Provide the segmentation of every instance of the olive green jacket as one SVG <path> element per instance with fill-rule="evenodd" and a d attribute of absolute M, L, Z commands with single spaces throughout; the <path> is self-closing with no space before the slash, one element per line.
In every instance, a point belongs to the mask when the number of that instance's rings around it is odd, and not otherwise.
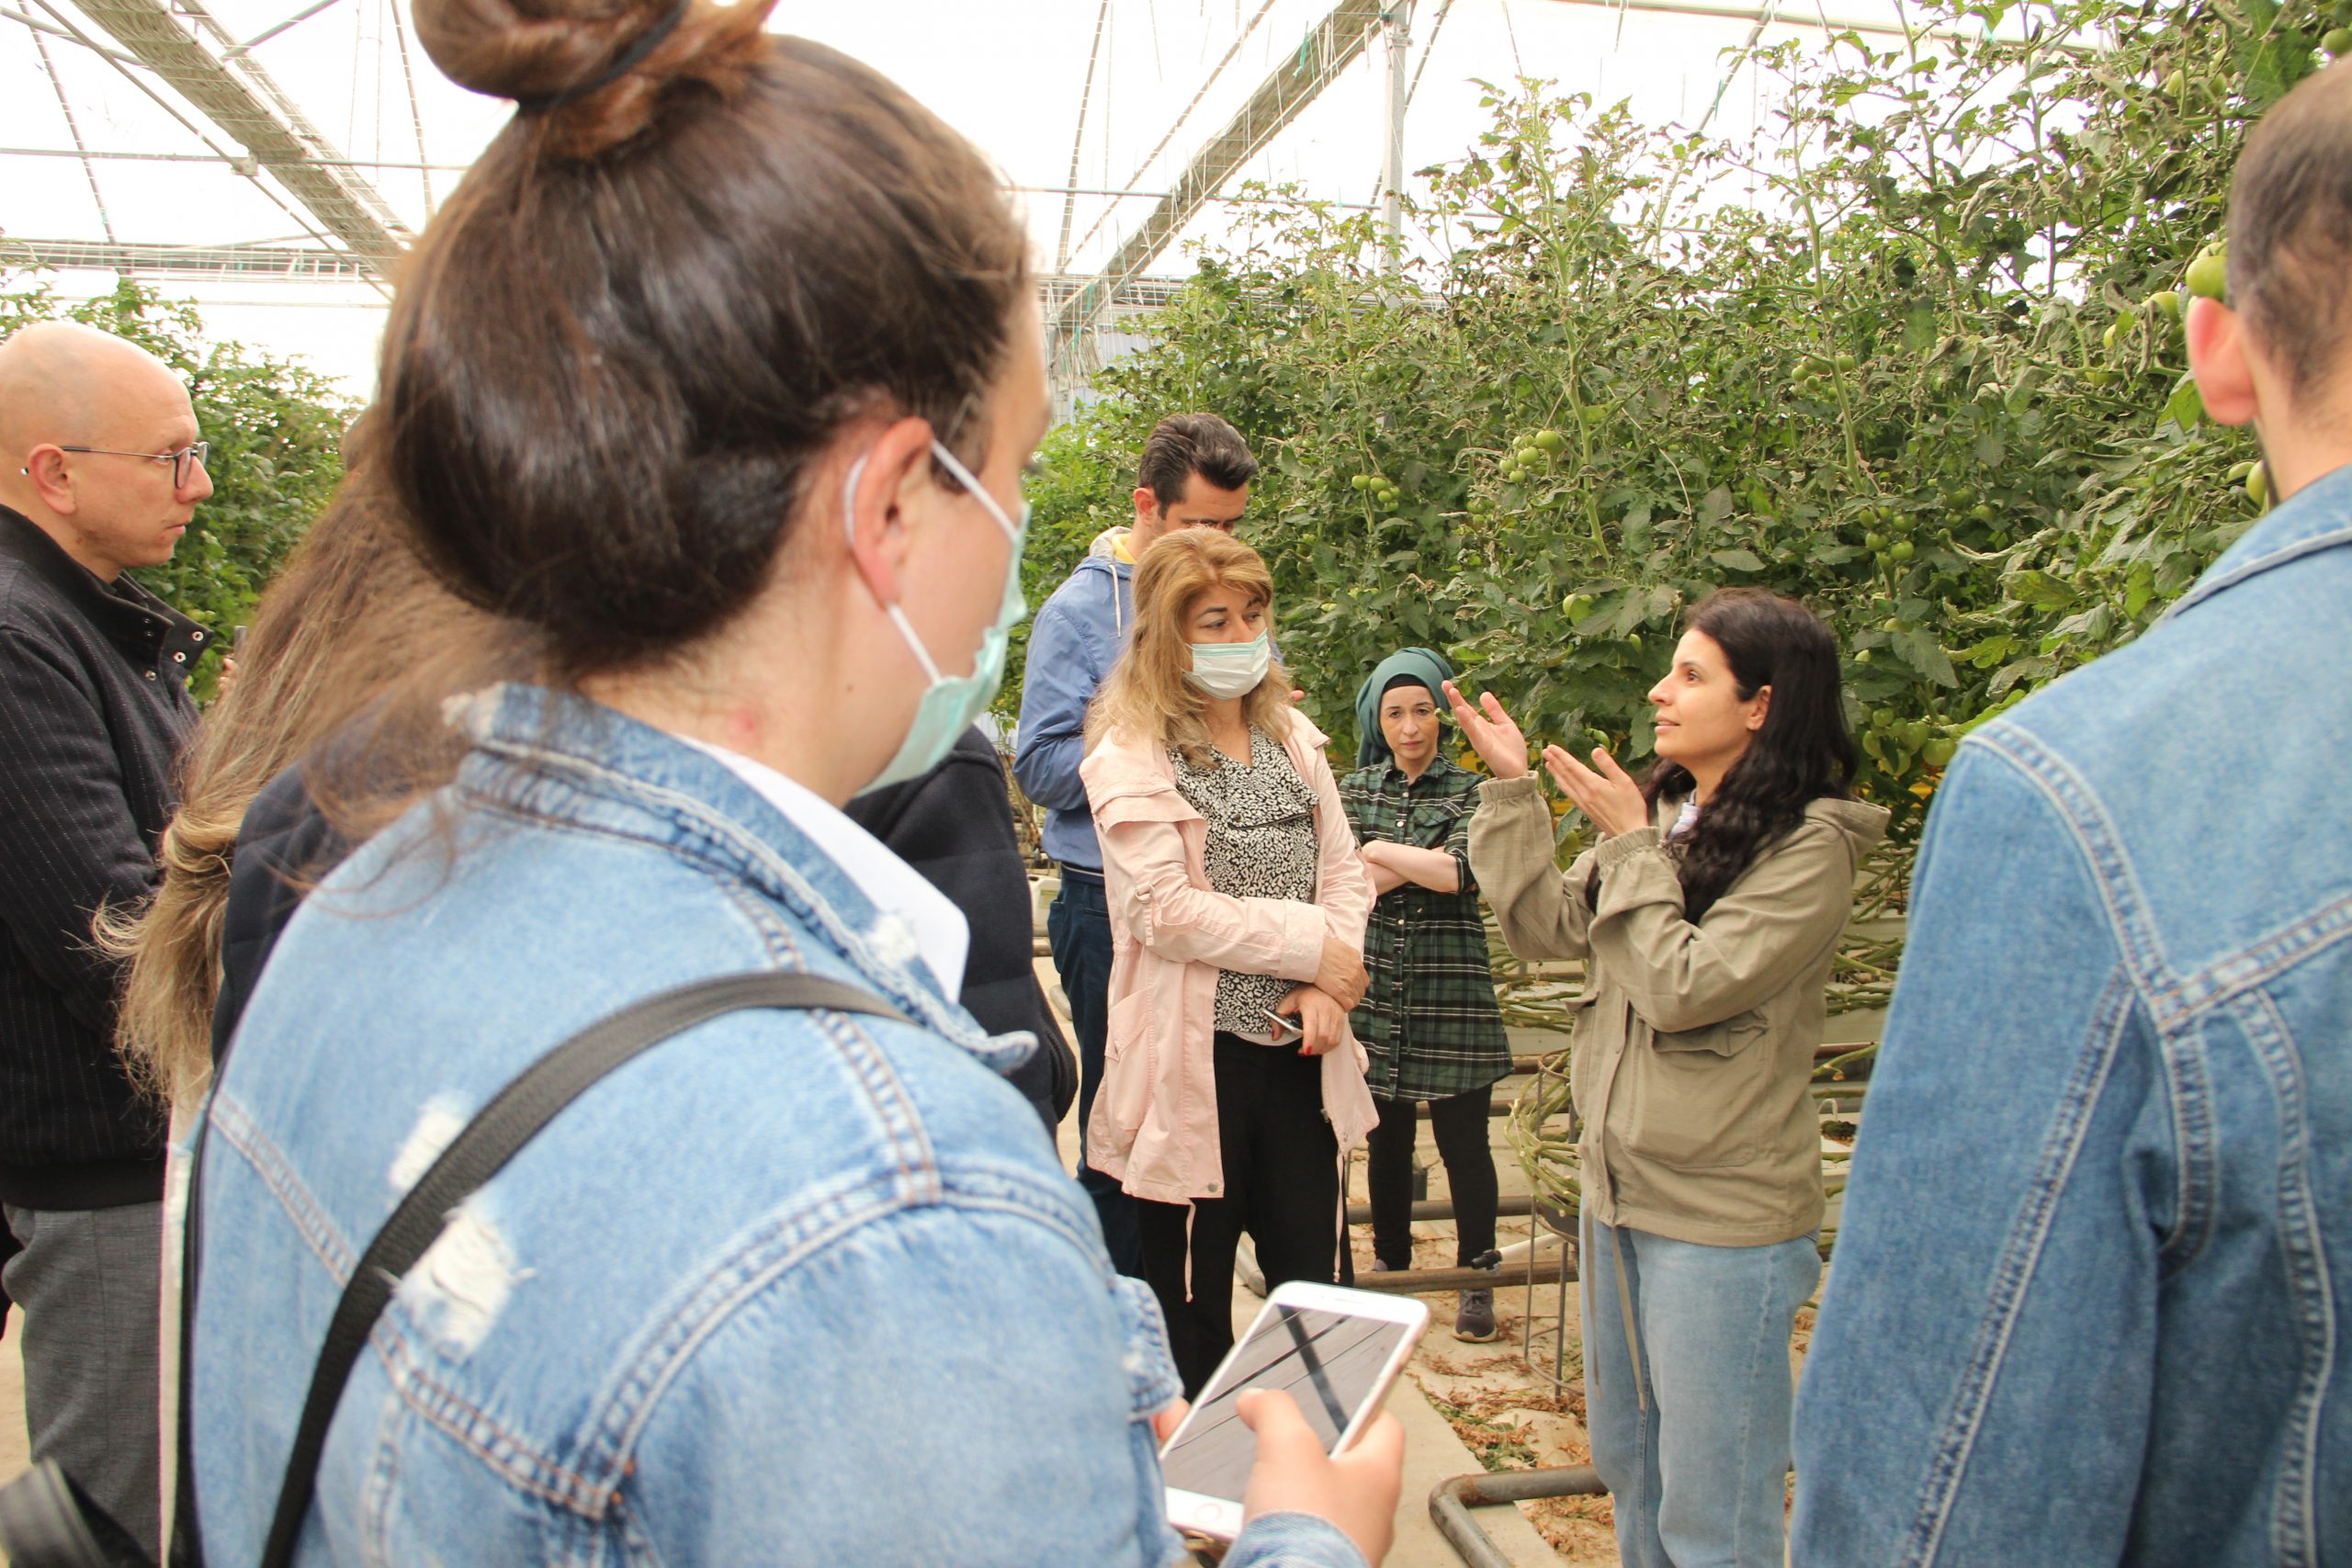
<path fill-rule="evenodd" d="M 1584 1211 L 1601 1223 L 1704 1245 L 1753 1246 L 1783 1242 L 1819 1228 L 1824 1208 L 1818 1124 L 1807 1089 L 1826 1016 L 1825 985 L 1850 908 L 1859 860 L 1884 835 L 1886 810 L 1851 800 L 1816 799 L 1797 829 L 1768 847 L 1694 926 L 1686 919 L 1678 870 L 1657 826 L 1608 838 L 1579 857 L 1565 876 L 1553 865 L 1554 828 L 1535 775 L 1484 783 L 1469 835 L 1468 858 L 1512 952 L 1523 959 L 1585 958 L 1587 985 L 1572 1007 L 1571 1093 L 1584 1123 L 1578 1148 Z M 1587 903 L 1587 883 L 1596 866 L 1601 874 L 1596 900 Z M 1679 802 L 1660 802 L 1660 822 L 1670 823 Z"/>

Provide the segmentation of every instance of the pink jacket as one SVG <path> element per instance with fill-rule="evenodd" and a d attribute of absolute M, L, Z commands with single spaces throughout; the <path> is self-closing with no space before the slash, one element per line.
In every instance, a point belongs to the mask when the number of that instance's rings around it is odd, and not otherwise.
<path fill-rule="evenodd" d="M 1211 891 L 1204 871 L 1205 821 L 1179 794 L 1167 750 L 1113 734 L 1096 745 L 1080 768 L 1102 850 L 1114 955 L 1109 984 L 1105 1072 L 1087 1129 L 1090 1161 L 1137 1198 L 1177 1203 L 1221 1194 L 1223 1171 L 1213 1073 L 1215 990 L 1220 969 L 1312 980 L 1327 934 L 1361 952 L 1374 894 L 1323 749 L 1327 739 L 1295 710 L 1283 743 L 1295 769 L 1317 797 L 1318 902 L 1231 897 Z M 1321 1059 L 1323 1104 L 1343 1154 L 1364 1140 L 1378 1115 L 1364 1082 L 1366 1053 L 1351 1034 Z"/>

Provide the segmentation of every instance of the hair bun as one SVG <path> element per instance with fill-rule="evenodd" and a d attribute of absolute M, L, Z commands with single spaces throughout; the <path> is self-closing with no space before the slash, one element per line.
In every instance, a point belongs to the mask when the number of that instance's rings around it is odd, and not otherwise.
<path fill-rule="evenodd" d="M 772 0 L 760 0 L 722 9 L 681 0 L 415 0 L 413 12 L 420 43 L 446 76 L 469 90 L 510 99 L 549 128 L 549 152 L 584 158 L 628 140 L 648 127 L 666 88 L 684 78 L 703 81 L 725 91 L 756 50 Z"/>

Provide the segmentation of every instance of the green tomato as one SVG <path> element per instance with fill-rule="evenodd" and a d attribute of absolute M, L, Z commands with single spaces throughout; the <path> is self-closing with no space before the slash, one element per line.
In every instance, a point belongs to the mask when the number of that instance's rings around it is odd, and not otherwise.
<path fill-rule="evenodd" d="M 2188 265 L 2184 275 L 2183 284 L 2189 293 L 2199 298 L 2222 299 L 2226 291 L 2226 252 L 2224 246 L 2208 246 Z"/>
<path fill-rule="evenodd" d="M 1564 615 L 1573 621 L 1582 616 L 1589 608 L 1592 601 L 1589 595 L 1579 592 L 1572 592 L 1564 598 L 1561 608 Z"/>
<path fill-rule="evenodd" d="M 1519 465 L 1523 468 L 1532 468 L 1542 461 L 1544 454 L 1540 448 L 1532 445 L 1520 446 L 1515 455 Z"/>
<path fill-rule="evenodd" d="M 1979 522 L 1987 523 L 1995 522 L 1998 514 L 1990 504 L 1980 502 L 1970 509 L 1970 515 Z"/>
<path fill-rule="evenodd" d="M 1507 481 L 1515 484 L 1523 483 L 1529 476 L 1525 468 L 1514 466 L 1508 470 L 1504 476 Z"/>
<path fill-rule="evenodd" d="M 1626 634 L 1625 640 L 1634 650 L 1638 651 L 1643 648 L 1643 640 L 1641 635 L 1637 632 L 1630 632 Z"/>
<path fill-rule="evenodd" d="M 1882 707 L 1870 716 L 1872 728 L 1882 730 L 1887 729 L 1897 722 L 1896 715 L 1891 708 Z"/>
<path fill-rule="evenodd" d="M 2341 55 L 2352 51 L 2352 27 L 2339 27 L 2331 29 L 2322 36 L 2321 47 L 2332 55 Z"/>
<path fill-rule="evenodd" d="M 1874 531 L 1866 535 L 1863 542 L 1865 548 L 1874 552 L 1882 550 L 1885 547 L 1887 538 L 1882 534 Z"/>
<path fill-rule="evenodd" d="M 1566 440 L 1563 434 L 1556 430 L 1545 429 L 1537 433 L 1532 439 L 1532 444 L 1545 453 L 1557 453 L 1565 449 Z"/>
<path fill-rule="evenodd" d="M 1897 562 L 1904 562 L 1912 559 L 1916 552 L 1915 547 L 1909 540 L 1899 540 L 1889 546 L 1887 553 L 1891 558 Z"/>
<path fill-rule="evenodd" d="M 1859 362 L 1852 354 L 1840 354 L 1836 356 L 1834 363 L 1839 371 L 1851 372 L 1858 368 Z"/>
<path fill-rule="evenodd" d="M 1927 742 L 1922 751 L 1923 759 L 1931 766 L 1943 767 L 1951 761 L 1956 751 L 1956 742 L 1948 738 L 1937 738 Z"/>
<path fill-rule="evenodd" d="M 1923 720 L 1912 720 L 1900 727 L 1900 739 L 1905 749 L 1909 751 L 1917 751 L 1925 746 L 1929 737 L 1929 728 Z"/>
<path fill-rule="evenodd" d="M 2269 501 L 2269 484 L 2266 461 L 2256 461 L 2243 480 L 2245 493 L 2257 508 L 2267 508 Z"/>
<path fill-rule="evenodd" d="M 1868 664 L 1872 662 L 1873 655 L 1872 650 L 1869 649 L 1863 649 L 1857 651 L 1853 656 L 1853 661 L 1858 664 Z"/>
<path fill-rule="evenodd" d="M 1351 488 L 1359 491 L 1365 491 L 1372 489 L 1373 483 L 1370 476 L 1359 473 L 1351 477 L 1349 481 Z"/>
<path fill-rule="evenodd" d="M 2183 307 L 2179 294 L 2177 290 L 2166 289 L 2152 294 L 2144 303 L 2147 307 L 2160 310 L 2177 319 L 2181 315 Z"/>

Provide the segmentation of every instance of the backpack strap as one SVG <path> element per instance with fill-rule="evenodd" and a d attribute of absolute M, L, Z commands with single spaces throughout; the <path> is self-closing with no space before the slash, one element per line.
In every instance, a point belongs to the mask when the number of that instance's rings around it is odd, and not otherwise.
<path fill-rule="evenodd" d="M 461 1201 L 488 1180 L 569 1104 L 615 1069 L 679 1032 L 729 1012 L 749 1009 L 820 1010 L 911 1021 L 863 987 L 803 973 L 772 972 L 723 976 L 678 987 L 621 1009 L 552 1048 L 497 1093 L 410 1190 L 356 1264 L 331 1321 L 299 1423 L 263 1558 L 263 1568 L 288 1568 L 314 1495 L 317 1465 L 342 1393 L 379 1317 L 400 1281 L 438 1237 Z"/>

